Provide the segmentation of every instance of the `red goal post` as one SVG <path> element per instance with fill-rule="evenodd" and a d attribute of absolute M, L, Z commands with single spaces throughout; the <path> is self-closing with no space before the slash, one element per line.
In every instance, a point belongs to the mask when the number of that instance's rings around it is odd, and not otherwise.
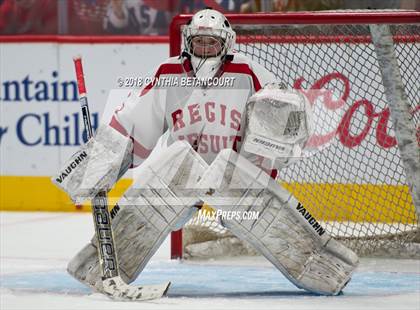
<path fill-rule="evenodd" d="M 311 57 L 315 59 L 317 55 L 312 51 L 299 51 L 297 46 L 303 45 L 320 46 L 334 45 L 334 49 L 342 45 L 355 47 L 358 58 L 353 60 L 354 66 L 361 62 L 372 62 L 368 58 L 373 50 L 370 46 L 365 56 L 363 49 L 373 42 L 367 26 L 375 24 L 384 25 L 415 25 L 412 32 L 408 26 L 401 30 L 397 29 L 393 34 L 394 44 L 410 44 L 407 48 L 403 48 L 403 57 L 415 57 L 412 66 L 420 65 L 415 55 L 419 48 L 420 38 L 419 28 L 420 12 L 408 11 L 337 11 L 333 12 L 300 12 L 278 13 L 236 14 L 225 15 L 237 32 L 237 40 L 239 51 L 256 58 L 267 67 L 276 67 L 281 58 L 293 62 L 304 62 Z M 356 188 L 351 184 L 337 191 L 335 187 L 327 188 L 331 196 L 338 196 L 337 200 L 324 198 L 313 205 L 318 206 L 326 203 L 333 204 L 340 200 L 354 205 L 353 215 L 348 217 L 335 211 L 336 219 L 327 212 L 323 216 L 325 221 L 347 221 L 346 226 L 332 226 L 330 231 L 343 231 L 355 239 L 363 231 L 373 230 L 379 234 L 379 230 L 385 234 L 405 234 L 406 230 L 392 227 L 383 228 L 396 219 L 385 216 L 386 211 L 378 207 L 379 215 L 372 215 L 367 210 L 363 216 L 360 208 L 370 208 L 382 195 L 386 195 L 384 205 L 391 203 L 392 195 L 402 195 L 401 202 L 397 202 L 395 208 L 400 208 L 399 204 L 404 204 L 400 211 L 395 211 L 395 217 L 409 217 L 404 222 L 418 227 L 418 213 L 413 205 L 408 188 L 412 188 L 412 184 L 404 185 L 404 189 L 382 188 L 380 183 L 378 188 L 369 188 L 369 179 L 362 179 L 357 182 L 361 186 Z M 391 179 L 392 185 L 397 187 L 405 182 L 406 176 L 384 175 L 383 168 L 377 167 L 383 160 L 386 164 L 395 162 L 396 170 L 404 170 L 403 165 L 398 157 L 398 149 L 389 155 L 389 150 L 396 145 L 396 140 L 391 133 L 392 127 L 389 121 L 389 107 L 381 107 L 382 112 L 377 113 L 368 120 L 369 126 L 374 122 L 378 122 L 376 129 L 376 136 L 378 145 L 377 161 L 368 166 L 373 172 L 378 174 L 377 178 L 385 180 Z M 181 29 L 190 19 L 192 15 L 178 15 L 173 20 L 170 27 L 170 56 L 180 55 L 182 39 Z M 183 241 L 182 230 L 171 234 L 171 258 L 177 259 L 183 256 Z M 406 91 L 410 101 L 418 104 L 410 107 L 417 130 L 419 125 L 418 88 L 416 92 L 415 84 L 409 84 Z M 366 96 L 376 98 L 381 102 L 385 101 L 383 87 L 379 85 L 375 89 L 367 90 Z M 365 142 L 340 137 L 341 142 L 352 151 Z M 363 226 L 350 226 L 359 219 L 361 223 L 371 220 L 381 222 L 382 228 Z M 350 168 L 349 174 L 357 168 L 357 161 L 365 155 L 356 153 L 348 157 L 356 168 Z M 419 68 L 407 68 L 402 64 L 401 71 L 409 71 L 411 80 L 419 75 Z M 360 197 L 353 197 L 353 193 L 346 192 L 367 193 L 361 200 L 374 198 L 374 202 L 353 202 Z M 369 100 L 375 104 L 362 103 L 354 109 L 364 107 L 366 111 L 377 106 L 375 100 Z M 371 77 L 370 72 L 364 72 L 365 76 L 356 76 L 354 81 L 359 82 Z M 360 138 L 368 126 L 366 125 L 350 137 Z M 308 71 L 307 64 L 302 64 L 302 68 L 294 68 L 300 73 Z M 270 35 L 270 31 L 276 32 L 277 28 L 285 31 L 280 35 Z M 275 45 L 275 49 L 278 54 L 273 56 L 269 44 Z M 296 88 L 298 80 L 294 80 L 287 85 Z M 308 78 L 318 79 L 315 73 L 309 72 Z M 297 54 L 295 58 L 283 55 L 292 52 Z M 372 77 L 370 84 L 377 83 L 378 78 Z M 278 47 L 283 44 L 288 46 L 286 51 Z M 353 111 L 349 108 L 347 115 L 352 116 Z M 330 156 L 344 156 L 340 152 Z M 346 181 L 340 176 L 338 183 Z M 353 53 L 342 56 L 353 57 Z M 347 68 L 343 65 L 343 70 L 355 70 Z M 312 195 L 318 193 L 312 188 Z M 327 57 L 333 52 L 325 52 Z M 358 177 L 350 174 L 350 179 Z M 253 45 L 249 50 L 247 44 Z M 393 193 L 389 197 L 388 192 Z M 264 29 L 269 29 L 266 33 Z M 242 50 L 240 46 L 245 46 Z"/>

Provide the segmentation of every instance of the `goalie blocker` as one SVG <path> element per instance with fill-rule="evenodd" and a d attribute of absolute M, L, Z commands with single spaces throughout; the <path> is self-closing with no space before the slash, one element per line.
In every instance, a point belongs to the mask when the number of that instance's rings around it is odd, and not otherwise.
<path fill-rule="evenodd" d="M 106 125 L 101 125 L 94 136 L 74 154 L 70 158 L 56 176 L 52 177 L 52 182 L 69 195 L 72 200 L 77 204 L 83 203 L 84 200 L 92 199 L 101 191 L 108 192 L 119 179 L 128 169 L 132 162 L 132 149 L 133 145 L 131 139 L 122 135 L 110 126 Z"/>

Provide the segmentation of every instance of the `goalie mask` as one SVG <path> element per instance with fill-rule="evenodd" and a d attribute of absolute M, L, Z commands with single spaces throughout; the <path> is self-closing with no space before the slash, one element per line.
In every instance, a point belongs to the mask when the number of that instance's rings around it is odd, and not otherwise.
<path fill-rule="evenodd" d="M 210 78 L 214 76 L 221 65 L 226 54 L 232 50 L 236 36 L 225 16 L 219 12 L 211 9 L 206 9 L 198 12 L 194 15 L 189 23 L 185 27 L 182 32 L 183 36 L 184 51 L 190 55 L 193 68 L 197 77 L 206 77 Z"/>
<path fill-rule="evenodd" d="M 295 90 L 279 89 L 277 85 L 272 84 L 259 91 L 248 100 L 247 107 L 247 126 L 244 147 L 245 151 L 273 159 L 282 159 L 287 160 L 293 158 L 300 157 L 305 144 L 313 132 L 311 107 L 307 98 L 301 93 Z"/>

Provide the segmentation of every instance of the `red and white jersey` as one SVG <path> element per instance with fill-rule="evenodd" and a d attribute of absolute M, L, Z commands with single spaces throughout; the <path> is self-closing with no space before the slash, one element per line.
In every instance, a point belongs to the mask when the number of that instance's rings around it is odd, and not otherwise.
<path fill-rule="evenodd" d="M 219 85 L 225 84 L 225 86 L 216 86 L 208 87 L 185 85 L 186 81 L 191 82 L 194 75 L 190 61 L 186 58 L 182 63 L 179 57 L 170 58 L 159 67 L 155 74 L 155 80 L 140 90 L 133 91 L 126 100 L 115 112 L 111 121 L 111 126 L 125 135 L 130 135 L 134 143 L 133 165 L 138 166 L 147 158 L 163 133 L 169 131 L 170 140 L 187 140 L 209 164 L 222 149 L 229 148 L 239 151 L 244 138 L 244 132 L 246 119 L 245 110 L 247 99 L 267 83 L 276 81 L 274 75 L 257 63 L 240 54 L 234 53 L 232 59 L 225 62 L 219 70 L 217 75 Z"/>

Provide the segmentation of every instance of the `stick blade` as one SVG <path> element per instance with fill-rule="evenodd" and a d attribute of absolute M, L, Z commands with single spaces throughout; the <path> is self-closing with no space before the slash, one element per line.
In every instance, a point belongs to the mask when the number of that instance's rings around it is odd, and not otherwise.
<path fill-rule="evenodd" d="M 134 286 L 126 284 L 119 276 L 103 280 L 103 286 L 105 294 L 111 298 L 116 300 L 135 301 L 140 301 L 157 299 L 165 296 L 170 286 L 170 282 L 154 285 L 150 285 Z"/>

